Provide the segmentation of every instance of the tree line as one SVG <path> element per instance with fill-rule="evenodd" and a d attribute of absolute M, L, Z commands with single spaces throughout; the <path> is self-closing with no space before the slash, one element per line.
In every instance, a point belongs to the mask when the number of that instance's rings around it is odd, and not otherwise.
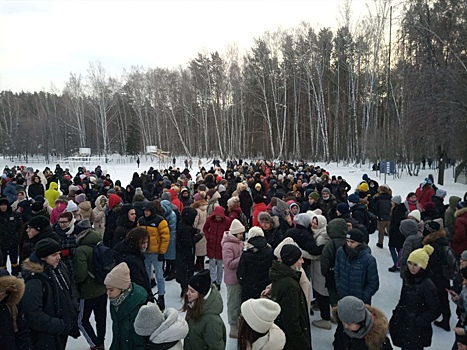
<path fill-rule="evenodd" d="M 132 66 L 120 76 L 111 76 L 100 62 L 91 62 L 86 76 L 71 73 L 62 91 L 21 92 L 1 91 L 0 96 L 0 152 L 5 155 L 58 153 L 64 155 L 74 154 L 81 147 L 89 147 L 97 154 L 142 154 L 150 144 L 177 154 L 192 156 L 245 157 L 265 157 L 271 159 L 307 159 L 325 161 L 361 162 L 366 160 L 393 159 L 403 161 L 419 161 L 424 157 L 437 159 L 443 156 L 459 160 L 467 160 L 467 8 L 461 0 L 410 0 L 398 5 L 398 16 L 391 19 L 391 1 L 373 0 L 365 17 L 356 23 L 352 21 L 350 1 L 343 5 L 343 23 L 336 31 L 326 28 L 316 29 L 306 22 L 296 28 L 265 33 L 241 56 L 237 47 L 231 46 L 223 53 L 199 53 L 184 66 L 172 69 Z"/>

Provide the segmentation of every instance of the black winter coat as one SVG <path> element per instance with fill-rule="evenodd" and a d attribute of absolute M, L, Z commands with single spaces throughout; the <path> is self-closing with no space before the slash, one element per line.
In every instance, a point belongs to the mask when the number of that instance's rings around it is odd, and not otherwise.
<path fill-rule="evenodd" d="M 21 300 L 24 290 L 24 281 L 13 276 L 0 277 L 0 290 L 7 292 L 9 295 L 0 302 L 0 349 L 17 350 L 29 350 L 33 348 L 30 340 L 29 331 L 26 320 L 23 306 Z M 16 308 L 17 312 L 16 321 L 17 329 L 16 333 L 13 327 L 13 319 L 9 308 Z"/>
<path fill-rule="evenodd" d="M 390 223 L 389 247 L 394 247 L 400 250 L 402 247 L 405 240 L 405 236 L 400 232 L 399 227 L 402 220 L 406 219 L 408 214 L 407 209 L 404 203 L 402 203 L 395 206 L 392 211 L 391 219 Z"/>
<path fill-rule="evenodd" d="M 22 220 L 19 214 L 12 211 L 9 204 L 6 212 L 0 212 L 0 247 L 2 248 L 17 247 L 19 243 L 19 238 L 22 228 Z"/>
<path fill-rule="evenodd" d="M 47 238 L 51 238 L 58 242 L 60 245 L 60 241 L 59 237 L 53 230 L 50 226 L 49 226 L 41 230 L 37 235 L 30 239 L 26 236 L 25 240 L 20 251 L 20 257 L 21 261 L 23 261 L 30 257 L 30 256 L 35 249 L 36 244 L 41 240 Z"/>
<path fill-rule="evenodd" d="M 274 227 L 266 231 L 263 228 L 264 235 L 266 239 L 268 244 L 274 249 L 282 242 L 285 237 L 279 227 Z"/>
<path fill-rule="evenodd" d="M 269 275 L 269 271 L 275 258 L 272 248 L 268 246 L 265 238 L 261 236 L 256 236 L 247 241 L 254 247 L 243 252 L 240 259 L 237 271 L 237 276 L 239 283 L 242 287 L 241 300 L 243 302 L 251 298 L 259 298 L 261 293 L 270 282 Z"/>
<path fill-rule="evenodd" d="M 439 217 L 443 219 L 443 223 L 444 221 L 445 213 L 447 208 L 445 204 L 444 203 L 444 199 L 440 197 L 436 196 L 432 196 L 432 202 L 434 203 L 437 210 L 439 214 Z"/>
<path fill-rule="evenodd" d="M 393 345 L 405 348 L 418 348 L 430 346 L 433 332 L 431 323 L 440 316 L 439 303 L 435 286 L 426 271 L 421 270 L 415 277 L 408 271 L 404 274 L 404 278 L 400 298 L 391 318 L 389 328 Z"/>
<path fill-rule="evenodd" d="M 382 193 L 376 196 L 375 195 L 374 200 L 375 213 L 379 221 L 390 221 L 391 217 L 392 201 L 391 203 L 392 196 L 387 193 Z"/>
<path fill-rule="evenodd" d="M 133 247 L 129 241 L 125 239 L 121 242 L 115 245 L 114 250 L 116 254 L 114 255 L 115 259 L 115 265 L 125 262 L 128 266 L 130 271 L 130 278 L 132 282 L 142 287 L 147 291 L 148 295 L 148 301 L 153 300 L 153 295 L 150 284 L 150 280 L 147 273 L 144 262 L 145 258 L 144 254 L 140 251 L 138 247 Z"/>
<path fill-rule="evenodd" d="M 28 186 L 28 196 L 33 199 L 35 199 L 35 197 L 39 195 L 44 197 L 45 191 L 43 186 L 42 183 L 34 183 Z"/>
<path fill-rule="evenodd" d="M 57 268 L 53 269 L 38 258 L 33 253 L 30 258 L 23 263 L 23 268 L 22 273 L 25 278 L 26 286 L 23 302 L 26 317 L 30 331 L 31 340 L 35 349 L 62 350 L 63 345 L 59 336 L 73 334 L 76 336 L 78 331 L 77 324 L 78 317 L 77 308 L 77 303 L 72 299 L 69 279 L 64 264 L 60 262 Z"/>
<path fill-rule="evenodd" d="M 443 265 L 445 261 L 446 254 L 445 247 L 449 245 L 449 243 L 446 237 L 446 232 L 442 229 L 425 236 L 423 240 L 423 245 L 431 245 L 434 249 L 433 253 L 430 256 L 428 265 L 427 269 L 430 273 L 430 277 L 435 285 L 438 292 L 443 292 L 446 288 L 450 289 L 450 281 L 444 276 L 443 271 Z"/>
<path fill-rule="evenodd" d="M 313 233 L 308 229 L 301 225 L 297 224 L 296 223 L 296 227 L 288 230 L 286 233 L 286 237 L 291 237 L 298 245 L 301 249 L 307 251 L 311 255 L 320 256 L 325 245 L 317 246 L 315 239 L 313 237 Z"/>

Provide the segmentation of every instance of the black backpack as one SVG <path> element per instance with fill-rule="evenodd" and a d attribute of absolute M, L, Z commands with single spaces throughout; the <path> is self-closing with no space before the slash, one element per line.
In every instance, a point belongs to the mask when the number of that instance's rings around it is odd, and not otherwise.
<path fill-rule="evenodd" d="M 446 279 L 451 280 L 455 279 L 457 275 L 458 275 L 460 270 L 459 261 L 451 247 L 447 246 L 444 246 L 443 250 L 444 256 L 443 255 L 442 271 L 443 275 Z"/>
<path fill-rule="evenodd" d="M 374 213 L 369 210 L 365 210 L 366 225 L 365 223 L 365 225 L 367 229 L 367 233 L 369 234 L 373 234 L 377 229 L 377 217 Z"/>
<path fill-rule="evenodd" d="M 114 250 L 106 246 L 101 242 L 100 242 L 95 245 L 90 245 L 93 249 L 93 255 L 94 267 L 93 271 L 88 271 L 89 276 L 93 278 L 96 282 L 104 284 L 104 281 L 107 275 L 115 266 Z"/>

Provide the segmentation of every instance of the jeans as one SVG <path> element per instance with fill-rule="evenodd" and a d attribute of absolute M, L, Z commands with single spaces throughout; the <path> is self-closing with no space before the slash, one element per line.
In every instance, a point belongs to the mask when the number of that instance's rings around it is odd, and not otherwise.
<path fill-rule="evenodd" d="M 209 266 L 211 281 L 216 282 L 219 286 L 222 282 L 223 276 L 223 261 L 224 260 L 220 259 L 209 258 Z"/>
<path fill-rule="evenodd" d="M 154 253 L 145 253 L 145 266 L 150 280 L 152 276 L 152 268 L 154 267 L 156 277 L 158 292 L 158 296 L 165 296 L 165 280 L 163 274 L 163 261 L 158 261 L 158 254 Z"/>
<path fill-rule="evenodd" d="M 400 250 L 394 247 L 389 247 L 389 249 L 394 266 L 397 266 L 398 264 L 399 258 L 399 254 Z"/>
<path fill-rule="evenodd" d="M 106 330 L 107 302 L 107 294 L 104 294 L 98 297 L 90 299 L 79 299 L 79 305 L 78 326 L 82 334 L 88 343 L 90 347 L 92 347 L 104 344 L 104 341 Z M 94 312 L 94 317 L 96 325 L 96 331 L 95 333 L 90 322 L 91 312 Z"/>
<path fill-rule="evenodd" d="M 12 268 L 12 274 L 17 275 L 18 273 L 18 264 L 18 260 L 19 254 L 18 247 L 2 247 L 1 250 L 1 254 L 3 257 L 3 261 L 0 262 L 0 267 L 6 268 L 7 256 L 8 258 L 9 255 Z"/>

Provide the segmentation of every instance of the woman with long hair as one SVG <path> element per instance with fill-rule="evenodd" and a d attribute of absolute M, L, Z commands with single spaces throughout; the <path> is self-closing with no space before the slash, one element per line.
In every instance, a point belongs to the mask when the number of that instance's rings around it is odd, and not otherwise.
<path fill-rule="evenodd" d="M 205 269 L 195 275 L 190 279 L 184 301 L 183 309 L 186 313 L 186 318 L 189 328 L 188 334 L 184 341 L 184 350 L 191 350 L 206 349 L 215 350 L 224 350 L 226 346 L 226 328 L 220 315 L 223 310 L 223 302 L 220 294 L 216 287 L 212 285 L 209 270 Z"/>

